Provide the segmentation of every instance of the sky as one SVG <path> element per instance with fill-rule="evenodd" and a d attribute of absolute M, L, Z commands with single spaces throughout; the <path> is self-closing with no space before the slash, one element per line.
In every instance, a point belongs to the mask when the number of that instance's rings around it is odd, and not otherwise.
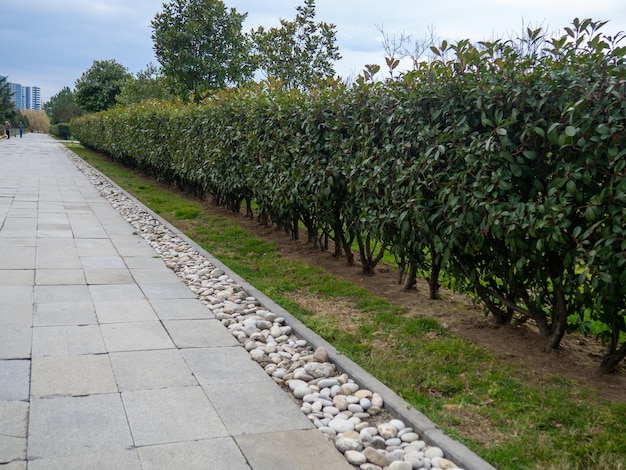
<path fill-rule="evenodd" d="M 65 87 L 74 89 L 76 80 L 98 60 L 115 60 L 134 74 L 145 69 L 148 64 L 158 65 L 153 49 L 151 21 L 163 8 L 164 0 L 45 0 L 7 1 L 0 7 L 0 75 L 9 76 L 8 81 L 28 86 L 40 86 L 43 104 Z M 476 41 L 517 36 L 527 27 L 541 27 L 558 34 L 576 18 L 610 21 L 602 30 L 611 36 L 626 30 L 626 0 L 337 0 L 316 0 L 316 20 L 336 24 L 337 42 L 342 58 L 335 66 L 337 74 L 345 79 L 355 78 L 367 64 L 385 64 L 381 30 L 388 36 L 399 38 L 402 33 L 421 40 L 432 30 L 438 39 L 453 42 L 463 39 Z M 277 26 L 280 19 L 294 19 L 297 7 L 304 0 L 223 0 L 226 6 L 248 14 L 243 31 L 260 26 L 268 27 Z"/>

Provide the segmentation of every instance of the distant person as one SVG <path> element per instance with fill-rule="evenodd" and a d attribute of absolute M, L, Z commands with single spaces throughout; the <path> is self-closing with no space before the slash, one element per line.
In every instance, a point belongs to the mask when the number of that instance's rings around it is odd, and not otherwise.
<path fill-rule="evenodd" d="M 18 126 L 19 128 L 19 133 L 21 139 L 23 135 L 23 133 L 24 126 L 23 122 L 20 121 Z"/>
<path fill-rule="evenodd" d="M 10 133 L 11 127 L 9 122 L 7 121 L 5 121 L 5 126 L 4 124 L 5 130 L 5 134 L 6 132 L 7 139 L 10 139 Z"/>

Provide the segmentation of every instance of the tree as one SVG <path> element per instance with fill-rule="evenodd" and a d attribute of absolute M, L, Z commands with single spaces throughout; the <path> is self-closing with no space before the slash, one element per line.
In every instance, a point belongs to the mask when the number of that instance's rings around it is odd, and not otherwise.
<path fill-rule="evenodd" d="M 2 124 L 6 121 L 13 123 L 17 114 L 17 112 L 13 98 L 13 94 L 10 87 L 6 77 L 0 77 L 0 124 Z"/>
<path fill-rule="evenodd" d="M 335 72 L 333 62 L 342 58 L 335 43 L 336 37 L 335 25 L 323 22 L 315 23 L 315 0 L 305 0 L 304 5 L 296 7 L 297 13 L 295 19 L 291 21 L 281 19 L 281 27 L 266 29 L 262 27 L 252 31 L 251 36 L 256 52 L 256 59 L 261 70 L 268 78 L 281 80 L 285 88 L 307 88 L 319 81 L 329 78 L 334 78 Z"/>
<path fill-rule="evenodd" d="M 75 98 L 75 93 L 68 87 L 64 87 L 60 92 L 55 95 L 47 102 L 43 104 L 43 109 L 49 117 L 52 124 L 63 123 L 69 123 L 72 118 L 77 117 L 84 113 L 76 103 Z"/>
<path fill-rule="evenodd" d="M 76 81 L 75 88 L 75 102 L 84 110 L 88 112 L 99 112 L 113 107 L 116 103 L 116 98 L 129 75 L 126 68 L 114 60 L 106 60 L 104 61 L 94 61 L 93 65 Z"/>
<path fill-rule="evenodd" d="M 242 24 L 247 15 L 238 13 L 234 8 L 228 10 L 221 0 L 173 0 L 163 5 L 163 11 L 157 14 L 152 21 L 154 50 L 170 89 L 173 94 L 199 101 L 211 90 L 222 88 L 228 85 L 241 83 L 251 78 L 253 73 L 249 41 L 242 31 Z"/>
<path fill-rule="evenodd" d="M 21 113 L 25 127 L 27 127 L 33 132 L 42 132 L 46 133 L 50 131 L 50 119 L 48 115 L 45 111 L 39 110 L 22 110 Z"/>
<path fill-rule="evenodd" d="M 138 72 L 135 78 L 130 76 L 123 85 L 120 93 L 117 97 L 117 103 L 123 105 L 128 105 L 150 99 L 167 100 L 172 96 L 168 93 L 165 81 L 165 77 L 161 75 L 159 69 L 152 64 L 148 64 L 145 70 Z"/>

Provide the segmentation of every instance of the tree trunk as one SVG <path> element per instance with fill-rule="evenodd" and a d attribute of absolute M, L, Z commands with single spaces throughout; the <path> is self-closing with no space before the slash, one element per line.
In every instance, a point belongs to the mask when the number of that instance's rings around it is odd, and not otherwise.
<path fill-rule="evenodd" d="M 406 277 L 403 287 L 403 291 L 408 291 L 414 288 L 417 284 L 417 266 L 411 263 L 409 266 L 409 271 L 407 276 Z"/>
<path fill-rule="evenodd" d="M 626 357 L 626 341 L 618 350 L 604 357 L 599 369 L 599 374 L 607 374 L 615 372 L 618 366 Z"/>
<path fill-rule="evenodd" d="M 365 275 L 370 275 L 374 274 L 374 269 L 383 257 L 384 255 L 384 247 L 382 244 L 378 249 L 378 253 L 376 253 L 378 242 L 374 242 L 372 248 L 372 236 L 368 233 L 364 240 L 360 232 L 357 235 L 357 240 L 361 259 L 362 269 L 362 273 Z"/>
<path fill-rule="evenodd" d="M 428 280 L 430 300 L 435 300 L 439 299 L 438 293 L 440 285 L 438 280 L 441 270 L 441 262 L 436 259 L 435 253 L 433 248 L 431 245 L 430 253 L 431 251 L 432 265 L 430 277 Z"/>
<path fill-rule="evenodd" d="M 354 255 L 351 248 L 351 242 L 347 241 L 342 231 L 341 233 L 340 231 L 341 235 L 340 237 L 343 245 L 344 253 L 346 257 L 346 261 L 349 266 L 353 266 L 354 264 Z"/>
<path fill-rule="evenodd" d="M 339 234 L 336 230 L 335 232 L 334 243 L 334 248 L 333 257 L 337 258 L 341 257 L 342 252 L 343 248 L 343 237 L 340 231 Z"/>
<path fill-rule="evenodd" d="M 397 282 L 399 285 L 403 285 L 404 281 L 405 272 L 406 266 L 406 264 L 404 260 L 403 260 L 398 263 L 398 275 Z"/>
<path fill-rule="evenodd" d="M 567 328 L 567 304 L 563 287 L 563 265 L 562 260 L 555 254 L 550 252 L 546 254 L 548 261 L 548 270 L 553 286 L 553 298 L 552 315 L 550 329 L 550 334 L 546 349 L 548 351 L 558 348 Z"/>
<path fill-rule="evenodd" d="M 299 219 L 296 215 L 291 223 L 291 227 L 292 239 L 295 240 L 299 240 Z"/>
<path fill-rule="evenodd" d="M 497 313 L 494 312 L 493 315 L 494 323 L 498 325 L 506 325 L 510 324 L 513 318 L 514 310 L 508 306 L 505 305 L 503 308 L 499 309 Z M 511 302 L 515 302 L 515 295 L 511 294 L 507 294 L 507 299 Z"/>
<path fill-rule="evenodd" d="M 246 207 L 246 213 L 245 215 L 246 217 L 251 219 L 252 221 L 254 218 L 254 216 L 252 208 L 251 199 L 250 197 L 246 197 L 245 199 Z"/>

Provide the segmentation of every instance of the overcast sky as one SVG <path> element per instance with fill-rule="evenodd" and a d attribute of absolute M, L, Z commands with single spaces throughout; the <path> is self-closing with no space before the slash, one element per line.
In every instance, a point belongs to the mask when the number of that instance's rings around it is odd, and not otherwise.
<path fill-rule="evenodd" d="M 0 75 L 8 75 L 9 81 L 28 86 L 40 86 L 43 103 L 66 86 L 73 89 L 76 81 L 97 60 L 115 60 L 125 66 L 132 74 L 144 69 L 148 63 L 158 64 L 154 56 L 150 24 L 155 14 L 162 10 L 163 0 L 47 0 L 7 1 L 0 7 Z M 451 42 L 467 38 L 475 41 L 518 34 L 526 26 L 544 26 L 550 31 L 559 32 L 576 17 L 610 21 L 603 31 L 612 35 L 626 30 L 626 0 L 346 0 L 317 0 L 317 20 L 336 24 L 338 46 L 343 59 L 335 65 L 337 73 L 344 78 L 357 76 L 366 64 L 385 62 L 379 26 L 389 35 L 406 33 L 420 39 L 433 27 L 439 38 Z M 294 0 L 225 0 L 226 6 L 248 13 L 245 30 L 261 25 L 268 27 L 277 25 L 280 18 L 291 19 L 295 18 L 295 6 L 303 2 Z"/>

